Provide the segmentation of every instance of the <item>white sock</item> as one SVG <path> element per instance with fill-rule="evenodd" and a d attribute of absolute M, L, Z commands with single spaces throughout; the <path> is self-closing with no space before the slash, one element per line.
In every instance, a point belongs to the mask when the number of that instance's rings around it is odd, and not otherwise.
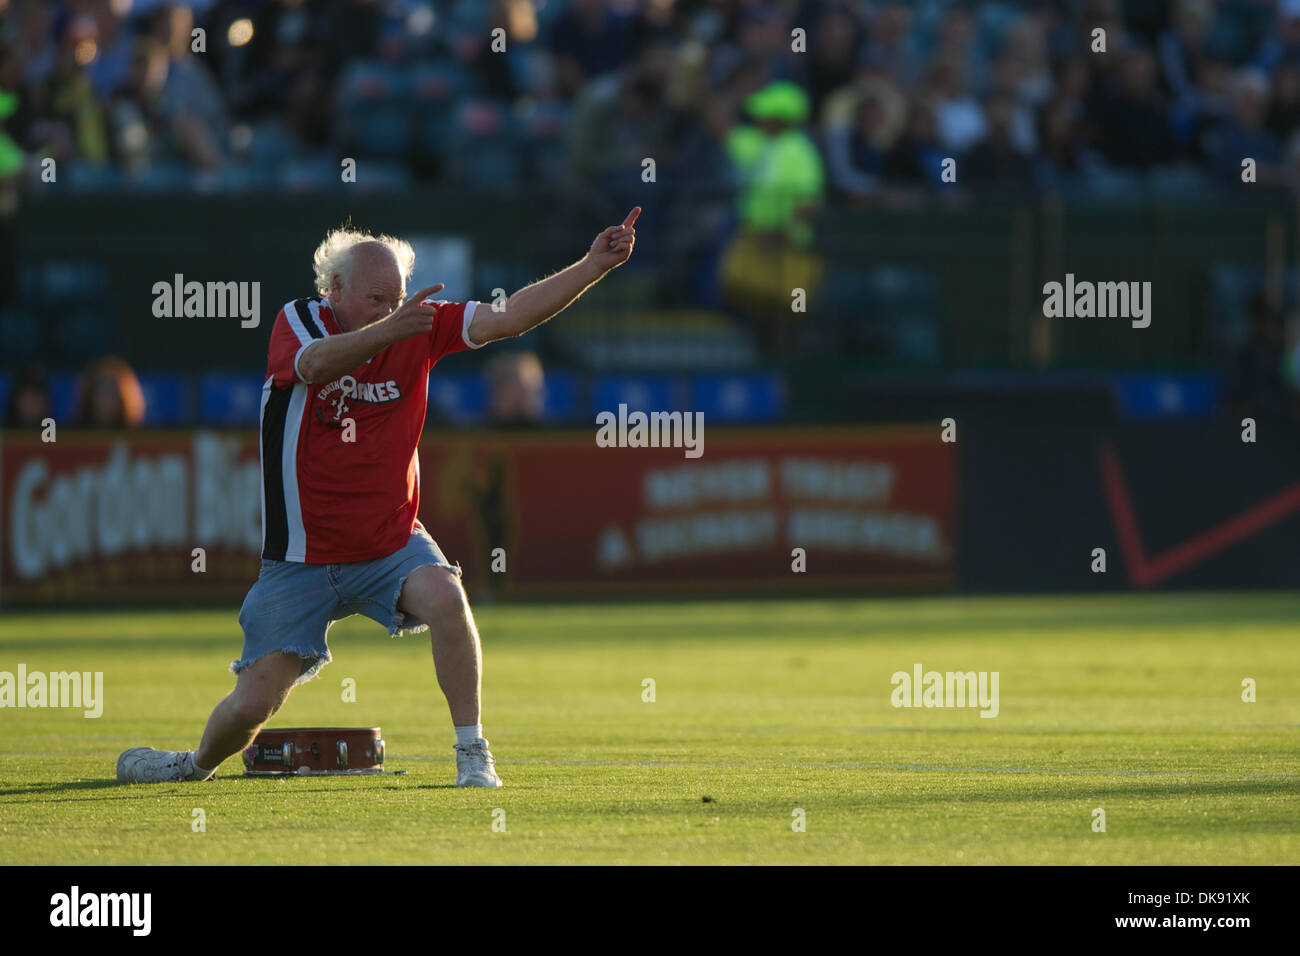
<path fill-rule="evenodd" d="M 466 744 L 471 742 L 475 739 L 482 737 L 481 724 L 462 726 L 454 726 L 458 744 Z"/>
<path fill-rule="evenodd" d="M 194 756 L 193 752 L 188 752 L 185 762 L 190 768 L 190 772 L 186 775 L 186 779 L 204 781 L 212 774 L 212 771 L 201 768 L 194 761 Z"/>

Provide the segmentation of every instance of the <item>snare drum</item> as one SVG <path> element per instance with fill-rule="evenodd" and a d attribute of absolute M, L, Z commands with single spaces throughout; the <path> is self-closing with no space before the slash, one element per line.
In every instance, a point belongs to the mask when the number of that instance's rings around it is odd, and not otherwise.
<path fill-rule="evenodd" d="M 286 775 L 300 773 L 316 775 L 370 773 L 383 773 L 385 744 L 379 727 L 355 728 L 286 728 L 262 730 L 242 755 L 247 775 Z"/>

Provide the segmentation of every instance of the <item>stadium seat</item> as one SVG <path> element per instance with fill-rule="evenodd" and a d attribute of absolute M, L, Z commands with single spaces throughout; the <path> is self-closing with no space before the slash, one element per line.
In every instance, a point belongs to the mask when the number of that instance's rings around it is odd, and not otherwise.
<path fill-rule="evenodd" d="M 48 378 L 53 416 L 59 422 L 72 422 L 76 413 L 77 385 L 78 375 L 74 373 L 51 373 Z"/>
<path fill-rule="evenodd" d="M 200 418 L 205 424 L 227 426 L 255 426 L 259 423 L 262 387 L 265 380 L 261 374 L 207 373 L 200 378 L 199 389 Z"/>
<path fill-rule="evenodd" d="M 400 104 L 356 104 L 345 116 L 345 147 L 353 154 L 364 157 L 398 158 L 407 150 L 410 135 L 409 111 Z"/>
<path fill-rule="evenodd" d="M 1223 387 L 1221 376 L 1214 374 L 1140 374 L 1121 374 L 1115 378 L 1114 386 L 1117 406 L 1124 416 L 1133 418 L 1209 417 L 1217 410 Z"/>
<path fill-rule="evenodd" d="M 403 77 L 403 86 L 412 103 L 449 110 L 454 103 L 477 92 L 479 86 L 476 75 L 457 64 L 445 61 L 423 61 L 410 64 Z"/>
<path fill-rule="evenodd" d="M 120 168 L 115 165 L 107 165 L 98 166 L 76 161 L 60 166 L 60 171 L 71 189 L 76 191 L 93 192 L 110 192 L 121 188 L 126 181 Z"/>
<path fill-rule="evenodd" d="M 191 384 L 188 376 L 169 374 L 142 374 L 138 376 L 145 401 L 145 424 L 153 426 L 177 426 L 190 424 L 193 415 L 191 405 Z"/>
<path fill-rule="evenodd" d="M 747 375 L 699 375 L 692 380 L 689 410 L 703 412 L 706 419 L 730 422 L 767 422 L 780 420 L 784 410 L 785 398 L 784 384 L 780 376 L 773 374 L 751 374 Z"/>
<path fill-rule="evenodd" d="M 469 373 L 443 373 L 436 371 L 429 378 L 428 400 L 442 417 L 455 424 L 474 422 L 484 418 L 488 408 L 488 384 L 481 375 Z"/>
<path fill-rule="evenodd" d="M 686 402 L 676 400 L 681 392 L 674 378 L 662 377 L 607 376 L 598 378 L 593 382 L 591 394 L 591 410 L 593 415 L 603 411 L 617 412 L 619 404 L 626 404 L 629 411 L 683 410 Z"/>
<path fill-rule="evenodd" d="M 194 184 L 195 169 L 184 162 L 162 161 L 152 163 L 135 174 L 127 176 L 126 181 L 133 189 L 143 192 L 178 192 L 190 190 Z"/>
<path fill-rule="evenodd" d="M 547 371 L 545 375 L 545 397 L 544 416 L 547 421 L 556 423 L 573 421 L 580 415 L 578 377 L 571 372 Z"/>
<path fill-rule="evenodd" d="M 358 172 L 356 187 L 361 192 L 397 192 L 411 187 L 413 178 L 408 167 L 402 163 L 370 160 Z"/>
<path fill-rule="evenodd" d="M 530 181 L 561 183 L 571 177 L 571 164 L 563 142 L 570 112 L 564 104 L 547 102 L 533 104 L 515 112 L 525 173 Z"/>
<path fill-rule="evenodd" d="M 522 178 L 510 114 L 501 103 L 485 99 L 472 99 L 461 103 L 454 118 L 450 137 L 457 146 L 445 154 L 452 176 L 457 182 L 476 188 L 510 191 L 518 190 Z M 449 132 L 444 128 L 443 137 Z"/>
<path fill-rule="evenodd" d="M 318 157 L 304 159 L 293 159 L 286 162 L 281 166 L 277 174 L 277 182 L 282 189 L 293 192 L 307 192 L 321 190 L 337 185 L 340 181 L 340 166 L 337 160 Z"/>
<path fill-rule="evenodd" d="M 344 69 L 338 83 L 338 96 L 341 104 L 371 103 L 391 101 L 400 97 L 403 89 L 403 72 L 400 67 L 377 60 L 351 60 Z"/>
<path fill-rule="evenodd" d="M 339 81 L 338 91 L 339 143 L 347 155 L 395 158 L 404 154 L 410 140 L 410 105 L 404 72 L 400 67 L 379 61 L 365 60 L 350 62 Z"/>

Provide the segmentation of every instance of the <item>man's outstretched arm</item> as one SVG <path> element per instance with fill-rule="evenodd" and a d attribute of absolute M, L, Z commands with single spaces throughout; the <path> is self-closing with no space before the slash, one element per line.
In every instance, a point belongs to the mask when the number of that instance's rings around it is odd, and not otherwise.
<path fill-rule="evenodd" d="M 566 308 L 591 286 L 630 258 L 635 242 L 634 224 L 641 211 L 639 206 L 632 209 L 621 225 L 607 228 L 598 235 L 583 258 L 563 270 L 520 290 L 508 298 L 499 311 L 484 302 L 475 310 L 468 336 L 479 345 L 524 333 L 542 324 Z"/>

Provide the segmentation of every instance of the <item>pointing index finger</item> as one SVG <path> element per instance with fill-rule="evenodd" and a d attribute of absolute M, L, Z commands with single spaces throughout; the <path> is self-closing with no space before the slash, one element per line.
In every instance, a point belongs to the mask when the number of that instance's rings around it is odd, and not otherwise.
<path fill-rule="evenodd" d="M 629 213 L 622 224 L 622 228 L 628 228 L 632 227 L 642 211 L 640 206 L 635 206 Z"/>

